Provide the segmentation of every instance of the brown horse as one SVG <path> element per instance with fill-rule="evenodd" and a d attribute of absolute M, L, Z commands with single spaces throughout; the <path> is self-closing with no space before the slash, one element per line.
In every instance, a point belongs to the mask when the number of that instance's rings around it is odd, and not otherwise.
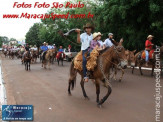
<path fill-rule="evenodd" d="M 24 59 L 23 59 L 25 66 L 25 70 L 28 70 L 26 71 L 30 70 L 31 59 L 32 59 L 31 55 L 29 51 L 27 51 L 24 55 Z"/>
<path fill-rule="evenodd" d="M 119 61 L 119 65 L 123 68 L 126 68 L 127 66 L 127 59 L 125 55 L 125 50 L 123 46 L 121 41 L 118 45 L 119 46 L 113 46 L 110 48 L 109 48 L 100 55 L 97 60 L 97 66 L 91 76 L 90 79 L 94 79 L 95 80 L 96 90 L 97 99 L 96 100 L 97 104 L 99 107 L 104 103 L 111 93 L 112 92 L 111 85 L 109 82 L 108 78 L 108 74 L 110 74 L 110 69 L 112 66 L 114 61 Z M 88 97 L 85 91 L 84 84 L 83 76 L 83 72 L 75 69 L 73 61 L 72 61 L 70 69 L 70 76 L 69 80 L 68 91 L 69 95 L 71 95 L 71 90 L 70 88 L 74 89 L 74 85 L 76 82 L 76 78 L 78 72 L 81 76 L 81 82 L 80 82 L 83 93 L 83 96 L 88 99 Z M 99 102 L 100 86 L 100 81 L 104 81 L 107 86 L 107 93 Z"/>
<path fill-rule="evenodd" d="M 136 51 L 137 50 L 132 51 L 126 50 L 125 52 L 126 58 L 127 56 L 128 66 L 134 67 L 135 65 L 135 58 L 134 54 Z M 123 69 L 120 67 L 116 67 L 118 63 L 119 62 L 113 62 L 116 64 L 113 65 L 114 69 L 114 73 L 112 77 L 112 79 L 113 77 L 115 81 L 116 79 L 117 71 L 118 70 L 116 69 L 121 70 L 122 73 L 120 78 L 119 79 L 120 83 L 121 82 L 124 74 L 124 69 Z"/>
<path fill-rule="evenodd" d="M 136 66 L 138 66 L 140 71 L 140 74 L 143 75 L 141 67 L 146 63 L 145 59 L 143 59 L 141 58 L 142 52 L 145 50 L 138 52 L 135 56 L 136 61 L 135 62 L 135 66 L 133 66 L 132 73 L 133 75 L 135 67 Z M 155 57 L 155 53 L 154 51 L 153 58 L 154 59 L 149 59 L 149 63 L 148 64 L 153 67 L 152 68 L 151 76 L 153 76 L 153 74 L 155 66 L 155 60 L 156 62 Z"/>
<path fill-rule="evenodd" d="M 54 49 L 52 49 L 53 53 L 51 60 L 51 63 L 54 64 L 54 58 L 56 62 L 56 58 L 57 52 L 56 48 Z"/>
<path fill-rule="evenodd" d="M 45 54 L 45 58 L 42 59 L 42 68 L 43 66 L 46 70 L 46 66 L 48 62 L 48 66 L 50 70 L 50 64 L 51 58 L 53 54 L 53 50 L 49 49 L 51 50 L 47 50 L 45 53 L 47 54 Z"/>
<path fill-rule="evenodd" d="M 32 63 L 36 63 L 37 59 L 38 56 L 37 51 L 31 50 L 32 59 Z"/>

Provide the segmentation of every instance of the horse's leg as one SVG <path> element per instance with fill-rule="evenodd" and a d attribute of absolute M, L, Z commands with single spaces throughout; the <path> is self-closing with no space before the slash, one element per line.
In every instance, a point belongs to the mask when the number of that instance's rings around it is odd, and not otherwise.
<path fill-rule="evenodd" d="M 29 67 L 29 62 L 27 60 L 27 72 Z"/>
<path fill-rule="evenodd" d="M 72 90 L 73 90 L 76 80 L 77 72 L 74 68 L 74 64 L 72 63 L 71 62 L 70 71 L 70 75 L 68 89 L 68 94 L 71 95 L 71 93 L 70 86 Z"/>
<path fill-rule="evenodd" d="M 141 65 L 139 66 L 140 74 L 143 75 L 141 67 Z"/>
<path fill-rule="evenodd" d="M 31 61 L 29 61 L 29 69 L 30 71 L 30 67 Z"/>
<path fill-rule="evenodd" d="M 62 67 L 63 65 L 63 58 L 62 60 Z"/>
<path fill-rule="evenodd" d="M 25 60 L 24 65 L 25 63 L 25 70 L 27 70 L 27 64 Z"/>
<path fill-rule="evenodd" d="M 135 67 L 133 65 L 132 72 L 133 75 L 134 71 Z"/>
<path fill-rule="evenodd" d="M 153 76 L 154 69 L 155 65 L 153 63 L 152 68 L 151 76 Z"/>
<path fill-rule="evenodd" d="M 44 67 L 46 70 L 46 60 L 44 63 Z"/>
<path fill-rule="evenodd" d="M 122 73 L 120 78 L 119 81 L 120 82 L 121 82 L 124 74 L 124 70 L 121 68 Z"/>
<path fill-rule="evenodd" d="M 81 82 L 80 82 L 83 94 L 83 96 L 87 99 L 89 99 L 85 91 L 84 85 L 83 76 L 81 79 Z"/>
<path fill-rule="evenodd" d="M 104 98 L 100 100 L 98 104 L 98 106 L 101 106 L 106 100 L 109 96 L 111 94 L 112 90 L 110 86 L 108 86 L 108 89 L 107 94 L 103 97 Z"/>
<path fill-rule="evenodd" d="M 99 100 L 100 88 L 99 80 L 95 80 L 96 90 L 96 96 L 97 94 L 96 102 L 99 103 Z"/>
<path fill-rule="evenodd" d="M 112 76 L 114 76 L 114 80 L 118 80 L 116 79 L 117 71 L 117 67 L 113 68 L 115 69 L 114 75 Z"/>
<path fill-rule="evenodd" d="M 58 63 L 58 67 L 59 65 L 59 59 L 57 59 Z"/>
<path fill-rule="evenodd" d="M 49 70 L 50 68 L 50 61 L 49 59 L 48 64 Z"/>

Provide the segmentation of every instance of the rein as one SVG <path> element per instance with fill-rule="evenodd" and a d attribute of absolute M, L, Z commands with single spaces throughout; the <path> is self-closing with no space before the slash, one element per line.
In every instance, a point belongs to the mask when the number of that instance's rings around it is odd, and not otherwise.
<path fill-rule="evenodd" d="M 105 80 L 105 82 L 107 82 L 110 87 L 112 87 L 111 82 L 110 84 L 109 80 L 106 76 L 104 72 L 102 61 L 102 57 L 101 56 L 100 59 L 100 69 Z M 118 68 L 119 64 L 117 64 L 109 60 L 108 58 L 104 57 L 103 58 L 105 59 L 111 63 L 117 66 Z M 116 52 L 117 56 L 119 57 L 117 50 L 117 49 L 114 45 L 114 51 Z M 118 62 L 119 61 L 121 60 L 118 58 Z M 121 45 L 121 47 L 122 47 L 122 46 Z"/>

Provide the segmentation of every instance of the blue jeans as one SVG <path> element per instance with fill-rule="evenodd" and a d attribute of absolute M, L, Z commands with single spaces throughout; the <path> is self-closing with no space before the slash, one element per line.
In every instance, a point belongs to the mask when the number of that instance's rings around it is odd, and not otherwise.
<path fill-rule="evenodd" d="M 149 53 L 146 49 L 145 51 L 146 55 L 145 61 L 147 62 L 149 59 Z"/>
<path fill-rule="evenodd" d="M 87 77 L 87 70 L 86 66 L 87 62 L 85 55 L 85 54 L 88 50 L 87 48 L 86 50 L 82 50 L 82 55 L 83 61 L 82 65 L 84 78 L 85 77 Z"/>

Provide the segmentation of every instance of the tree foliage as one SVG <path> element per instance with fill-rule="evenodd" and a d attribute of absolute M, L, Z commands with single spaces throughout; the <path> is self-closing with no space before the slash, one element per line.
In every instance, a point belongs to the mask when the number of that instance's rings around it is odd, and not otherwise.
<path fill-rule="evenodd" d="M 92 18 L 81 18 L 73 19 L 75 18 L 61 19 L 56 18 L 55 20 L 49 18 L 42 20 L 41 24 L 37 23 L 32 26 L 29 31 L 26 35 L 26 40 L 31 44 L 36 44 L 36 42 L 41 43 L 45 41 L 50 44 L 54 44 L 54 43 L 58 46 L 62 45 L 66 47 L 70 44 L 76 49 L 80 50 L 80 45 L 76 43 L 76 33 L 72 34 L 68 39 L 61 36 L 58 32 L 62 31 L 64 33 L 73 28 L 78 28 L 82 29 L 84 24 L 89 22 L 95 25 L 95 31 L 103 33 L 102 39 L 106 39 L 109 32 L 113 32 L 115 36 L 115 40 L 119 41 L 118 40 L 123 37 L 124 39 L 124 47 L 131 50 L 135 49 L 140 50 L 144 49 L 144 45 L 147 35 L 151 34 L 155 36 L 154 40 L 154 44 L 158 45 L 162 42 L 163 38 L 163 2 L 160 0 L 106 0 L 86 1 L 82 1 L 86 6 L 82 8 L 64 9 L 52 9 L 46 13 L 50 14 L 52 13 L 59 14 L 66 14 L 69 12 L 70 15 L 75 14 L 83 14 L 87 15 L 89 12 L 95 16 Z M 80 0 L 72 0 L 71 3 L 76 3 Z"/>

